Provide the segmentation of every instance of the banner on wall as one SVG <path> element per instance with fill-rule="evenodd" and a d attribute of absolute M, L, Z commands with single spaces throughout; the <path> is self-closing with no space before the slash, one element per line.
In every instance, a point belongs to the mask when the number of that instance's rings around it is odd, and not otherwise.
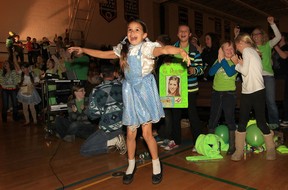
<path fill-rule="evenodd" d="M 113 20 L 117 17 L 117 0 L 107 0 L 107 3 L 101 3 L 99 4 L 100 14 L 107 22 L 111 22 Z"/>
<path fill-rule="evenodd" d="M 131 21 L 130 20 L 139 18 L 139 0 L 124 0 L 124 17 L 127 22 Z"/>
<path fill-rule="evenodd" d="M 178 11 L 179 25 L 181 24 L 185 24 L 188 25 L 188 9 L 183 7 L 178 7 Z"/>
<path fill-rule="evenodd" d="M 194 16 L 195 22 L 194 20 L 195 24 L 195 32 L 198 38 L 200 38 L 203 34 L 203 14 L 200 12 L 195 11 Z"/>
<path fill-rule="evenodd" d="M 188 87 L 187 68 L 185 64 L 177 63 L 172 63 L 170 64 L 165 64 L 161 65 L 159 72 L 159 93 L 162 104 L 164 108 L 187 108 L 188 106 Z"/>

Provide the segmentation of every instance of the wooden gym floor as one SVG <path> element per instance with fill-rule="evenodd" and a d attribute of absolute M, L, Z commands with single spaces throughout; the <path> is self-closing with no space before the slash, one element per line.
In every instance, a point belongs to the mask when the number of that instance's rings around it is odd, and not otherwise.
<path fill-rule="evenodd" d="M 168 152 L 159 147 L 159 155 L 163 165 L 163 169 L 164 173 L 163 180 L 160 184 L 154 186 L 151 182 L 152 169 L 151 160 L 146 160 L 142 163 L 138 158 L 137 167 L 137 171 L 134 177 L 134 181 L 129 185 L 122 184 L 122 177 L 112 177 L 113 173 L 119 171 L 125 171 L 127 166 L 127 159 L 126 155 L 121 155 L 117 152 L 113 151 L 107 154 L 89 157 L 84 157 L 79 154 L 79 149 L 84 140 L 78 139 L 73 143 L 64 142 L 53 136 L 47 136 L 44 130 L 45 125 L 39 126 L 22 127 L 24 121 L 13 122 L 10 115 L 7 123 L 3 124 L 1 120 L 0 135 L 0 189 L 7 190 L 63 189 L 92 190 L 98 189 L 103 190 L 116 190 L 135 189 L 140 190 L 145 189 L 170 190 L 219 190 L 225 189 L 234 190 L 243 189 L 280 190 L 288 189 L 288 155 L 277 153 L 277 161 L 265 161 L 265 153 L 251 153 L 247 155 L 247 159 L 239 162 L 230 161 L 230 157 L 225 155 L 225 152 L 221 152 L 224 158 L 220 160 L 191 162 L 185 160 L 186 156 L 197 155 L 197 153 L 192 153 L 191 138 L 190 128 L 182 128 L 183 144 L 178 148 Z M 137 139 L 137 156 L 147 150 L 143 144 L 142 139 Z"/>

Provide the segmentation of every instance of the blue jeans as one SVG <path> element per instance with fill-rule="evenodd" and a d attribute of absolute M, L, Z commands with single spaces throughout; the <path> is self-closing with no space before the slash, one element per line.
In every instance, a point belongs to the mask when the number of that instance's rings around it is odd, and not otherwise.
<path fill-rule="evenodd" d="M 112 139 L 122 133 L 122 128 L 119 129 L 111 132 L 106 132 L 101 129 L 99 129 L 92 134 L 84 143 L 81 147 L 80 150 L 80 154 L 84 156 L 90 156 L 105 153 L 109 152 L 108 151 L 107 141 Z"/>
<path fill-rule="evenodd" d="M 265 88 L 266 98 L 266 103 L 268 114 L 268 123 L 271 124 L 279 124 L 279 117 L 278 108 L 276 104 L 275 97 L 275 80 L 274 76 L 263 76 Z"/>
<path fill-rule="evenodd" d="M 60 117 L 56 117 L 55 122 L 55 131 L 59 134 L 61 138 L 63 138 L 67 135 L 74 135 L 78 137 L 86 139 L 94 132 L 96 128 L 94 124 L 83 123 L 83 121 L 76 121 L 72 122 L 67 118 L 59 116 Z"/>
<path fill-rule="evenodd" d="M 210 116 L 208 126 L 209 132 L 213 132 L 217 126 L 223 110 L 225 118 L 226 123 L 230 131 L 236 131 L 235 116 L 236 96 L 236 92 L 234 91 L 222 91 L 224 92 L 216 91 L 212 91 L 211 103 Z"/>
<path fill-rule="evenodd" d="M 7 120 L 7 112 L 9 108 L 9 97 L 11 97 L 12 104 L 13 108 L 13 120 L 16 121 L 20 118 L 18 118 L 18 114 L 17 97 L 17 90 L 8 90 L 2 89 L 2 105 L 3 103 L 2 112 L 2 121 L 6 122 Z"/>

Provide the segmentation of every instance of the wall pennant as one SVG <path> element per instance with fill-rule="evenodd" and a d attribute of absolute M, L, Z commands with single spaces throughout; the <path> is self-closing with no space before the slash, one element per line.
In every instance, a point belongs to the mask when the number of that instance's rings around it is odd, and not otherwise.
<path fill-rule="evenodd" d="M 107 22 L 111 22 L 113 20 L 117 17 L 117 0 L 107 0 L 107 3 L 101 3 L 99 4 L 100 14 Z"/>
<path fill-rule="evenodd" d="M 139 18 L 139 0 L 124 0 L 124 17 L 127 22 L 132 21 L 130 20 L 135 19 Z"/>

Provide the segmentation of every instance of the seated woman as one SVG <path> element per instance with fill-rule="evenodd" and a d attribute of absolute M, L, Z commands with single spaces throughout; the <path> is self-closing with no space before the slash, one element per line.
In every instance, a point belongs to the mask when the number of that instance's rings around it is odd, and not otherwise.
<path fill-rule="evenodd" d="M 88 118 L 87 114 L 88 110 L 87 111 L 88 105 L 88 99 L 85 95 L 85 90 L 83 86 L 81 85 L 75 85 L 72 89 L 73 99 L 69 101 L 67 105 L 68 107 L 68 118 L 61 116 L 56 117 L 55 122 L 55 128 L 56 136 L 68 142 L 73 142 L 75 139 L 75 137 L 78 137 L 86 139 L 89 136 L 94 132 L 96 128 L 94 124 L 92 124 Z"/>

